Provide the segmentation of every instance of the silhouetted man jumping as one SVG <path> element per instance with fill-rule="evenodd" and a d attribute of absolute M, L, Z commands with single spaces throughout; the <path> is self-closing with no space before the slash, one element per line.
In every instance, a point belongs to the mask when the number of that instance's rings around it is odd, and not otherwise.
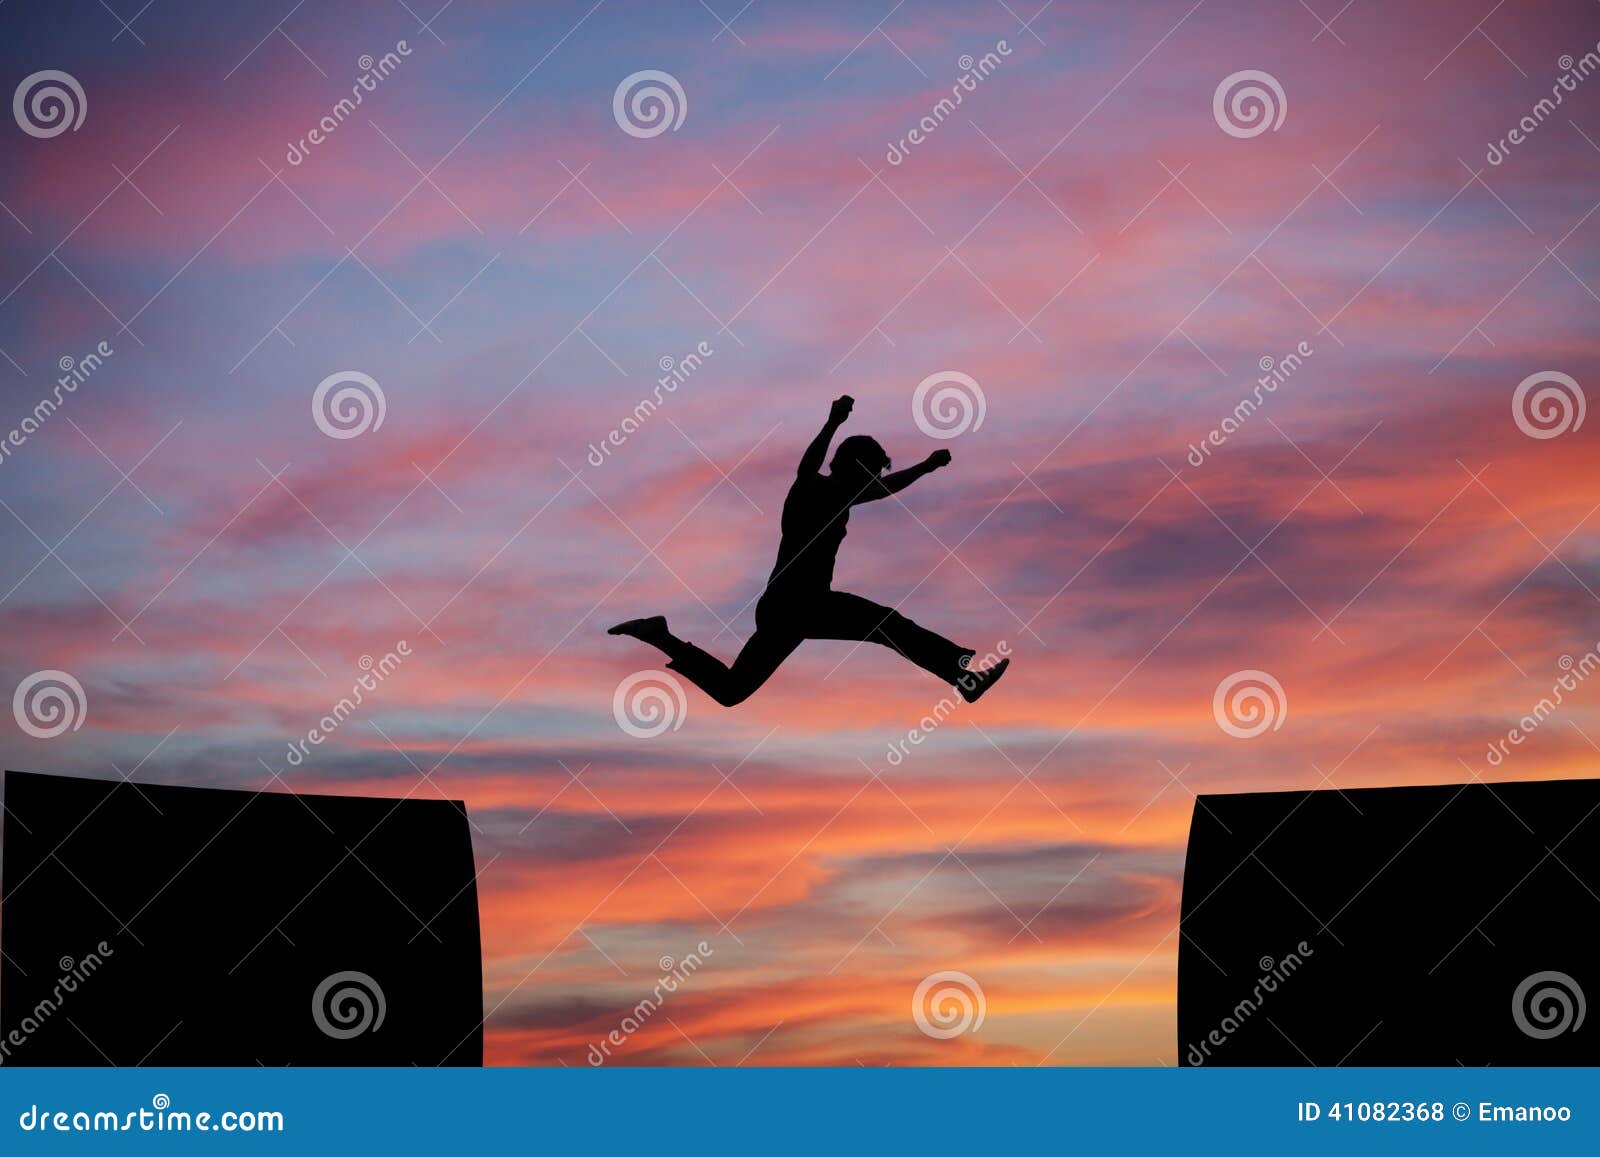
<path fill-rule="evenodd" d="M 730 707 L 745 701 L 805 639 L 866 641 L 886 646 L 955 687 L 969 703 L 978 699 L 1006 671 L 1009 658 L 978 672 L 967 667 L 976 652 L 953 643 L 895 611 L 856 595 L 831 589 L 835 558 L 846 533 L 851 506 L 893 496 L 921 477 L 951 462 L 950 452 L 940 449 L 913 467 L 886 475 L 891 459 L 874 438 L 858 435 L 841 440 L 827 474 L 820 473 L 832 438 L 851 412 L 854 400 L 846 395 L 833 402 L 827 422 L 805 451 L 783 507 L 778 557 L 755 611 L 756 629 L 730 667 L 695 645 L 672 635 L 662 615 L 630 620 L 608 629 L 610 634 L 631 636 L 658 648 L 670 658 L 668 668 L 689 679 L 719 703 Z"/>

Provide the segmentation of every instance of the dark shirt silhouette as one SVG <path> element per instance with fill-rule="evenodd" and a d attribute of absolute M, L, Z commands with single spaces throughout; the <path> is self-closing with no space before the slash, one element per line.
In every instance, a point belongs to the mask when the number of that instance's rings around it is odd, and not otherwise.
<path fill-rule="evenodd" d="M 835 558 L 847 532 L 851 506 L 892 496 L 919 478 L 949 463 L 950 452 L 940 449 L 915 466 L 889 474 L 890 458 L 873 438 L 855 435 L 841 441 L 827 474 L 821 471 L 832 437 L 849 415 L 854 402 L 848 395 L 833 402 L 828 421 L 804 453 L 783 508 L 778 556 L 756 609 L 756 630 L 730 667 L 697 646 L 672 635 L 663 616 L 631 620 L 610 628 L 610 634 L 629 635 L 655 646 L 669 657 L 668 667 L 688 679 L 725 707 L 739 704 L 757 690 L 805 639 L 867 641 L 887 646 L 958 689 L 968 702 L 976 700 L 1004 673 L 1009 658 L 979 672 L 967 669 L 974 652 L 920 626 L 895 610 L 831 587 Z"/>
<path fill-rule="evenodd" d="M 854 497 L 832 477 L 802 470 L 785 499 L 781 521 L 782 536 L 768 589 L 800 590 L 830 587 L 837 551 L 848 531 L 849 510 Z"/>

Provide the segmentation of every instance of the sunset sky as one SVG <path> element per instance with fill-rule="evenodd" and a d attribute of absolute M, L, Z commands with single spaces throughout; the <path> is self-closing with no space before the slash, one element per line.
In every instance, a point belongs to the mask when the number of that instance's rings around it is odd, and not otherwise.
<path fill-rule="evenodd" d="M 1600 418 L 1534 438 L 1512 395 L 1534 373 L 1600 382 L 1600 77 L 1582 81 L 1493 165 L 1487 155 L 1600 39 L 1594 0 L 1200 1 L 596 1 L 381 0 L 217 6 L 171 0 L 0 6 L 4 91 L 44 68 L 72 74 L 88 104 L 82 127 L 46 139 L 0 123 L 0 440 L 51 394 L 64 359 L 114 352 L 0 463 L 0 691 L 39 671 L 68 671 L 86 693 L 82 727 L 45 740 L 0 716 L 3 767 L 202 786 L 464 799 L 479 867 L 489 1063 L 575 1065 L 653 987 L 664 961 L 709 945 L 704 965 L 612 1059 L 612 1064 L 1174 1064 L 1177 919 L 1193 793 L 1583 776 L 1600 756 L 1600 686 L 1584 687 L 1496 767 L 1486 753 L 1600 637 Z M 647 612 L 729 659 L 749 634 L 793 466 L 839 394 L 858 399 L 845 433 L 874 433 L 900 466 L 949 448 L 952 466 L 854 515 L 835 581 L 1013 666 L 1001 685 L 890 759 L 949 690 L 883 648 L 808 642 L 751 701 L 728 711 L 689 686 L 678 728 L 644 739 L 618 725 L 613 693 L 662 657 L 604 628 Z M 917 983 L 941 969 L 974 977 L 987 1003 L 982 1029 L 942 1041 L 920 1032 L 910 1012 Z M 625 132 L 612 110 L 618 84 L 642 69 L 670 73 L 684 92 L 682 125 L 649 137 Z M 1212 694 L 1235 671 L 1267 671 L 1284 689 L 1278 728 L 1240 739 L 1218 725 Z M 312 416 L 317 384 L 341 370 L 370 375 L 385 398 L 382 424 L 330 438 Z M 984 420 L 949 439 L 927 435 L 912 414 L 917 383 L 952 370 L 982 388 Z M 1284 92 L 1281 126 L 1234 136 L 1213 115 L 1218 84 L 1243 69 L 1270 73 Z M 403 639 L 412 652 L 333 736 L 292 767 L 288 748 Z M 1302 342 L 1304 362 L 1196 466 L 1190 454 Z M 607 455 L 590 455 L 701 342 L 712 353 Z M 321 142 L 289 155 L 363 75 L 362 56 L 399 62 Z M 887 157 L 986 52 L 998 63 L 896 164 Z"/>

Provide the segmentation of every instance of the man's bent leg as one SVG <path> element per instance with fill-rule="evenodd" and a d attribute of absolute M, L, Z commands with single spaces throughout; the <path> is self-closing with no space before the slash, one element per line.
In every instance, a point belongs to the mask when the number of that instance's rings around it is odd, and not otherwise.
<path fill-rule="evenodd" d="M 800 640 L 758 630 L 750 637 L 730 668 L 696 645 L 672 636 L 660 647 L 671 659 L 667 666 L 695 684 L 721 705 L 731 707 L 743 702 L 769 678 L 798 645 Z"/>

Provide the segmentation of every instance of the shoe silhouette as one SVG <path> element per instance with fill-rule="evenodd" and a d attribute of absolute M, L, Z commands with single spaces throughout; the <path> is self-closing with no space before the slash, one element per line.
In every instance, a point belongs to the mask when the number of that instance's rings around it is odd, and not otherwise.
<path fill-rule="evenodd" d="M 654 645 L 660 640 L 670 637 L 666 618 L 660 615 L 625 621 L 608 629 L 608 634 L 622 636 L 630 636 Z"/>
<path fill-rule="evenodd" d="M 974 702 L 1002 676 L 1010 659 L 974 673 L 966 668 L 975 651 L 958 645 L 892 609 L 853 594 L 831 589 L 835 560 L 846 533 L 851 507 L 890 497 L 952 460 L 948 450 L 938 450 L 916 465 L 890 474 L 891 459 L 875 439 L 858 434 L 841 440 L 826 473 L 822 469 L 832 439 L 851 412 L 854 400 L 846 395 L 833 402 L 827 422 L 805 450 L 783 506 L 778 556 L 756 608 L 756 630 L 730 666 L 671 632 L 664 616 L 627 620 L 608 629 L 608 634 L 630 636 L 657 648 L 669 657 L 668 666 L 724 706 L 735 706 L 753 694 L 806 639 L 864 641 L 886 646 L 959 690 L 965 701 Z"/>
<path fill-rule="evenodd" d="M 957 688 L 964 699 L 969 703 L 977 701 L 1004 673 L 1010 662 L 1009 657 L 988 668 L 977 672 L 969 672 L 957 681 Z"/>

